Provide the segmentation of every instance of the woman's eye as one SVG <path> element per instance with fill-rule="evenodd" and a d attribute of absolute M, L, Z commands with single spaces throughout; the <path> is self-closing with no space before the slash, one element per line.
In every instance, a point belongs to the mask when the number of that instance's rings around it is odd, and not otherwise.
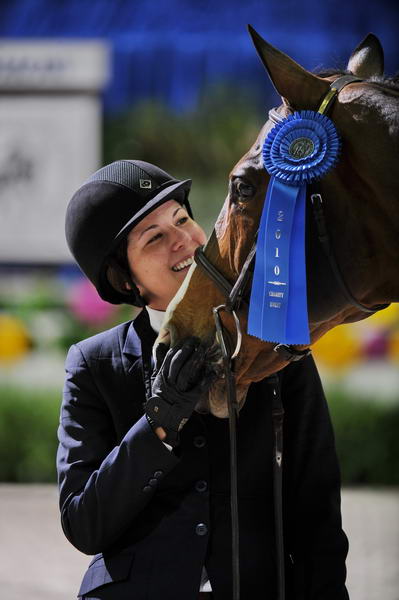
<path fill-rule="evenodd" d="M 160 233 L 158 233 L 148 240 L 147 244 L 149 244 L 155 241 L 161 237 L 163 235 Z"/>
<path fill-rule="evenodd" d="M 177 223 L 178 224 L 183 224 L 188 221 L 188 217 L 186 216 L 181 218 L 180 218 Z"/>
<path fill-rule="evenodd" d="M 247 200 L 253 196 L 255 191 L 253 186 L 242 181 L 239 181 L 236 185 L 236 189 L 240 199 L 245 201 L 246 200 Z"/>

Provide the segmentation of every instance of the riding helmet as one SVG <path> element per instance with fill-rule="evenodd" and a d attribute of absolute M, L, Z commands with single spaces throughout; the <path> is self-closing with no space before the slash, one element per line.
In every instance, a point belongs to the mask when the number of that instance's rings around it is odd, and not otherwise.
<path fill-rule="evenodd" d="M 113 304 L 127 303 L 142 306 L 143 302 L 135 285 L 133 294 L 128 297 L 112 287 L 106 276 L 107 259 L 127 236 L 130 230 L 151 212 L 166 201 L 173 199 L 184 205 L 192 218 L 192 213 L 188 200 L 188 196 L 191 186 L 191 180 L 179 181 L 163 170 L 147 162 L 135 160 L 119 160 L 103 167 L 94 173 L 74 194 L 67 207 L 65 228 L 66 238 L 70 251 L 83 272 L 95 286 L 101 298 Z"/>

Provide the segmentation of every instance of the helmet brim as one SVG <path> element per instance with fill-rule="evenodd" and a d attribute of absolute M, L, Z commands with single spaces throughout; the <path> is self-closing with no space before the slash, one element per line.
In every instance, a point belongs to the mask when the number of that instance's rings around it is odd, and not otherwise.
<path fill-rule="evenodd" d="M 169 200 L 174 199 L 182 204 L 185 204 L 191 218 L 192 215 L 189 203 L 187 201 L 188 194 L 191 188 L 192 180 L 189 179 L 169 185 L 160 191 L 144 205 L 142 209 L 137 212 L 123 227 L 115 236 L 114 241 L 113 248 L 115 248 L 123 238 L 127 236 L 131 229 L 132 229 L 149 214 L 161 205 Z"/>

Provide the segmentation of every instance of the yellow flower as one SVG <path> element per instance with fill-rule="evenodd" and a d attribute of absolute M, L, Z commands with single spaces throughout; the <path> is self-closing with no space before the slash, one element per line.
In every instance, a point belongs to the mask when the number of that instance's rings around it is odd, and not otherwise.
<path fill-rule="evenodd" d="M 360 340 L 353 335 L 351 328 L 346 325 L 342 325 L 331 330 L 312 346 L 314 356 L 317 363 L 332 369 L 340 369 L 348 367 L 361 358 L 361 345 Z"/>
<path fill-rule="evenodd" d="M 10 315 L 4 314 L 0 314 L 0 362 L 10 363 L 20 358 L 29 350 L 30 344 L 30 338 L 24 325 L 20 320 Z"/>

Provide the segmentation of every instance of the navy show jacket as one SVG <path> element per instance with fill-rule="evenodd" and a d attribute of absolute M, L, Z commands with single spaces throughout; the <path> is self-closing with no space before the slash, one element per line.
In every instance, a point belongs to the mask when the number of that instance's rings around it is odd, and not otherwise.
<path fill-rule="evenodd" d="M 231 542 L 228 421 L 209 415 L 193 414 L 183 429 L 179 447 L 170 452 L 153 432 L 144 415 L 145 392 L 142 367 L 142 347 L 151 348 L 155 335 L 148 327 L 148 316 L 145 309 L 137 318 L 72 346 L 66 361 L 66 376 L 59 431 L 58 467 L 62 527 L 68 540 L 82 552 L 95 555 L 82 581 L 78 595 L 87 600 L 195 600 L 198 596 L 202 567 L 206 566 L 216 600 L 231 600 Z M 285 368 L 279 375 L 285 415 L 284 430 L 284 530 L 286 557 L 287 600 L 348 600 L 345 586 L 347 539 L 341 528 L 340 499 L 340 478 L 329 414 L 313 359 L 309 357 Z M 266 381 L 251 385 L 238 423 L 238 473 L 240 542 L 241 600 L 276 599 L 273 504 L 271 396 Z"/>

